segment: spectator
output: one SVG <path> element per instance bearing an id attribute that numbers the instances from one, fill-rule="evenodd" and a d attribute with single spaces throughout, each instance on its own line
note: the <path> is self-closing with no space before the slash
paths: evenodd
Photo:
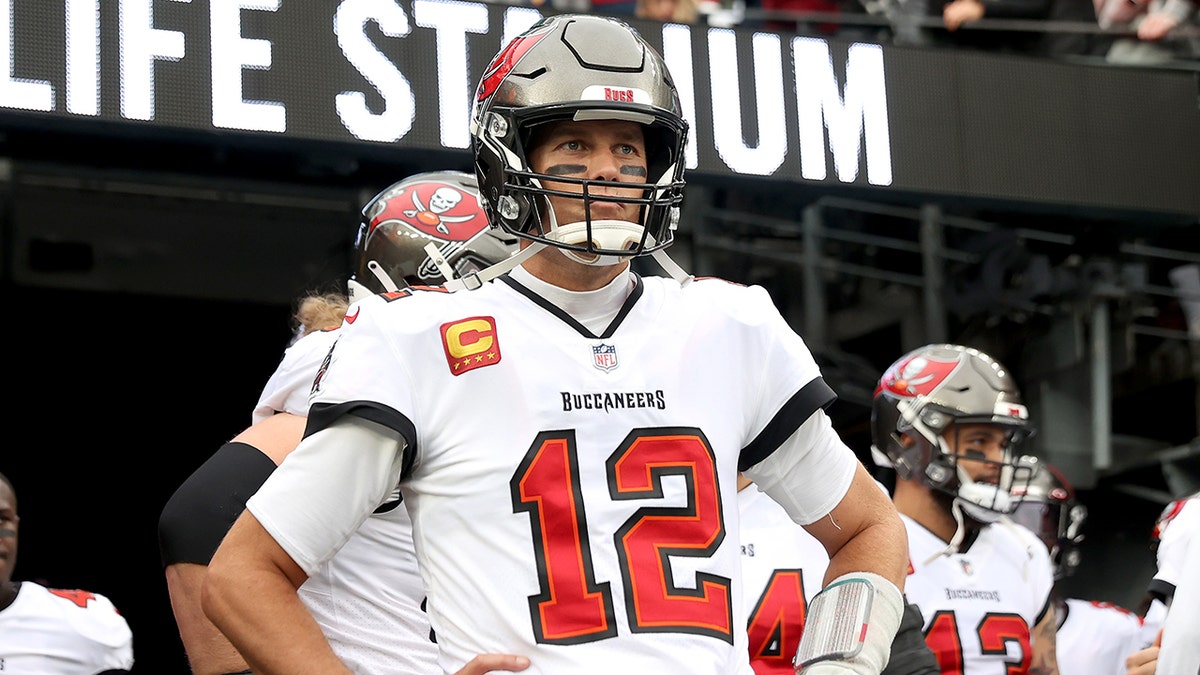
<path id="1" fill-rule="evenodd" d="M 1126 29 L 1132 32 L 1132 36 L 1115 39 L 1106 55 L 1108 62 L 1135 65 L 1160 64 L 1179 59 L 1189 60 L 1200 56 L 1200 37 L 1197 32 L 1195 20 L 1199 4 L 1194 0 L 1096 0 L 1098 23 L 1104 29 Z M 1187 31 L 1191 34 L 1178 34 Z"/>
<path id="2" fill-rule="evenodd" d="M 942 20 L 946 33 L 938 33 L 942 42 L 959 47 L 969 47 L 998 52 L 1035 53 L 1040 47 L 1043 35 L 1035 30 L 1008 30 L 974 29 L 971 25 L 983 19 L 1021 19 L 1040 20 L 1048 18 L 1052 8 L 1052 0 L 950 0 L 941 7 Z"/>
<path id="3" fill-rule="evenodd" d="M 588 12 L 598 15 L 621 19 L 628 19 L 636 16 L 637 8 L 637 0 L 590 0 Z"/>
<path id="4" fill-rule="evenodd" d="M 841 5 L 839 0 L 759 0 L 759 4 L 763 10 L 784 14 L 789 13 L 800 13 L 841 14 Z M 777 16 L 764 19 L 764 25 L 766 29 L 790 33 L 806 34 L 817 33 L 825 35 L 835 35 L 839 29 L 839 24 L 827 20 L 818 22 L 800 16 L 793 18 Z"/>
<path id="5" fill-rule="evenodd" d="M 112 675 L 130 672 L 134 662 L 132 633 L 127 623 L 107 597 L 91 591 L 52 589 L 31 581 L 13 581 L 12 577 L 17 558 L 19 517 L 16 490 L 6 476 L 0 473 L 0 672 L 18 675 Z"/>
<path id="6" fill-rule="evenodd" d="M 638 18 L 654 20 L 663 22 L 684 23 L 695 23 L 698 17 L 698 6 L 696 0 L 637 0 L 635 13 Z"/>

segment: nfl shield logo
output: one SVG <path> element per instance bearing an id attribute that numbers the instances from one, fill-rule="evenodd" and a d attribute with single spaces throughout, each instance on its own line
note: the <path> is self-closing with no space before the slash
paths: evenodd
<path id="1" fill-rule="evenodd" d="M 600 344 L 592 346 L 593 352 L 593 362 L 596 367 L 606 372 L 610 371 L 618 366 L 618 360 L 615 345 Z"/>

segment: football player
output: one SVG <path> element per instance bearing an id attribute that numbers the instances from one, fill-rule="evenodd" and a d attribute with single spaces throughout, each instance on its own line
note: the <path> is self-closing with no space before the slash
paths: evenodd
<path id="1" fill-rule="evenodd" d="M 1200 670 L 1200 649 L 1195 648 L 1200 640 L 1200 575 L 1195 572 L 1200 568 L 1200 492 L 1170 502 L 1159 515 L 1151 534 L 1156 548 L 1157 571 L 1147 588 L 1145 625 L 1154 634 L 1153 644 L 1129 657 L 1126 663 L 1128 675 L 1189 675 Z"/>
<path id="2" fill-rule="evenodd" d="M 106 596 L 85 590 L 52 589 L 32 581 L 14 581 L 12 577 L 17 558 L 19 515 L 15 489 L 7 477 L 0 473 L 0 672 L 33 675 L 113 675 L 130 672 L 134 663 L 133 638 L 129 625 Z"/>
<path id="3" fill-rule="evenodd" d="M 396 292 L 411 286 L 431 286 L 501 261 L 516 251 L 515 239 L 491 229 L 478 203 L 476 177 L 459 171 L 419 173 L 396 183 L 379 193 L 364 207 L 355 240 L 355 267 L 347 282 L 347 295 L 308 295 L 299 304 L 296 319 L 298 335 L 267 382 L 252 414 L 252 425 L 223 446 L 182 484 L 163 509 L 159 525 L 160 543 L 173 610 L 193 673 L 200 675 L 249 672 L 245 661 L 201 612 L 199 594 L 207 565 L 223 536 L 250 497 L 298 443 L 303 433 L 312 383 L 337 334 L 348 304 L 377 293 Z M 331 559 L 298 590 L 301 597 L 342 661 L 359 672 L 439 673 L 427 616 L 420 605 L 425 601 L 412 542 L 412 524 L 397 495 L 391 495 L 368 516 L 335 558 Z M 510 662 L 484 658 L 492 668 Z"/>
<path id="4" fill-rule="evenodd" d="M 930 344 L 909 352 L 891 365 L 879 381 L 872 401 L 872 454 L 883 456 L 897 474 L 893 498 L 907 528 L 910 555 L 905 595 L 924 613 L 926 640 L 944 672 L 967 675 L 1056 674 L 1054 606 L 1051 597 L 1053 573 L 1047 549 L 1031 532 L 1007 519 L 1017 505 L 1012 493 L 1023 493 L 1032 469 L 1016 463 L 1023 443 L 1033 430 L 1012 373 L 988 354 L 962 345 Z"/>
<path id="5" fill-rule="evenodd" d="M 1143 647 L 1142 622 L 1137 613 L 1113 603 L 1063 597 L 1055 592 L 1055 613 L 1058 624 L 1056 639 L 1059 670 L 1062 675 L 1125 675 L 1126 658 Z M 1077 500 L 1075 489 L 1059 469 L 1035 456 L 1021 457 L 1020 464 L 1031 467 L 1034 473 L 1024 492 L 1014 495 L 1020 500 L 1011 516 L 1012 520 L 1036 533 L 1050 553 L 1056 583 L 1073 574 L 1082 560 L 1079 545 L 1083 538 L 1082 529 L 1087 517 L 1087 508 Z"/>
<path id="6" fill-rule="evenodd" d="M 205 582 L 204 609 L 260 673 L 348 673 L 319 634 L 289 619 L 303 610 L 295 591 L 398 483 L 410 513 L 442 669 L 454 672 L 474 654 L 500 652 L 528 655 L 534 673 L 678 672 L 746 675 L 751 673 L 741 595 L 736 486 L 740 469 L 831 553 L 824 591 L 813 600 L 798 658 L 805 674 L 880 673 L 901 616 L 906 541 L 896 510 L 835 431 L 823 409 L 835 399 L 808 349 L 761 288 L 690 277 L 667 258 L 683 197 L 686 127 L 675 85 L 659 53 L 624 22 L 596 15 L 559 14 L 543 19 L 500 51 L 478 85 L 471 130 L 481 195 L 492 225 L 521 238 L 522 251 L 501 266 L 446 284 L 459 292 L 414 291 L 368 298 L 353 308 L 313 392 L 306 438 L 250 501 L 215 555 Z M 641 276 L 629 268 L 632 258 L 652 255 L 671 276 Z"/>

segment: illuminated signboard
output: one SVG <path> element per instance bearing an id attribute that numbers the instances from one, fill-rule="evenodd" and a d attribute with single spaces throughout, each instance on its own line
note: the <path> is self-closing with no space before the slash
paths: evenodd
<path id="1" fill-rule="evenodd" d="M 664 55 L 679 87 L 691 128 L 686 159 L 692 175 L 726 176 L 933 194 L 1200 214 L 1200 117 L 1196 111 L 1194 74 L 1180 71 L 1076 65 L 994 54 L 911 49 L 736 29 L 631 21 Z M 97 131 L 210 134 L 226 143 L 241 136 L 285 142 L 322 141 L 373 152 L 408 149 L 469 152 L 468 124 L 474 84 L 502 42 L 540 18 L 534 8 L 443 0 L 119 0 L 0 0 L 0 23 L 8 48 L 0 53 L 0 126 L 92 126 Z"/>

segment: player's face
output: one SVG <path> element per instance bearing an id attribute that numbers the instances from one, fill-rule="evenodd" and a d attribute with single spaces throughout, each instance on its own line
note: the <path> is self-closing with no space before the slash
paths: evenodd
<path id="1" fill-rule="evenodd" d="M 1002 427 L 990 424 L 953 424 L 945 432 L 944 437 L 949 448 L 959 458 L 958 463 L 974 481 L 994 484 L 998 482 L 1000 476 L 1001 462 L 1007 461 L 1009 442 L 1009 432 Z"/>
<path id="2" fill-rule="evenodd" d="M 8 486 L 0 480 L 0 583 L 10 581 L 16 561 L 17 547 L 17 527 L 19 519 L 16 512 L 16 503 L 15 498 Z"/>
<path id="3" fill-rule="evenodd" d="M 534 172 L 577 178 L 645 184 L 647 177 L 647 163 L 644 137 L 641 124 L 619 120 L 592 120 L 588 121 L 564 121 L 549 123 L 536 132 L 530 157 L 531 168 Z M 640 205 L 597 201 L 595 195 L 611 195 L 623 197 L 641 197 L 645 193 L 642 189 L 626 190 L 618 188 L 593 188 L 588 191 L 593 197 L 591 208 L 591 220 L 620 220 L 634 222 L 639 221 Z M 583 200 L 550 196 L 549 200 L 559 225 L 581 222 L 586 218 Z M 581 193 L 583 186 L 547 181 L 545 188 Z"/>

